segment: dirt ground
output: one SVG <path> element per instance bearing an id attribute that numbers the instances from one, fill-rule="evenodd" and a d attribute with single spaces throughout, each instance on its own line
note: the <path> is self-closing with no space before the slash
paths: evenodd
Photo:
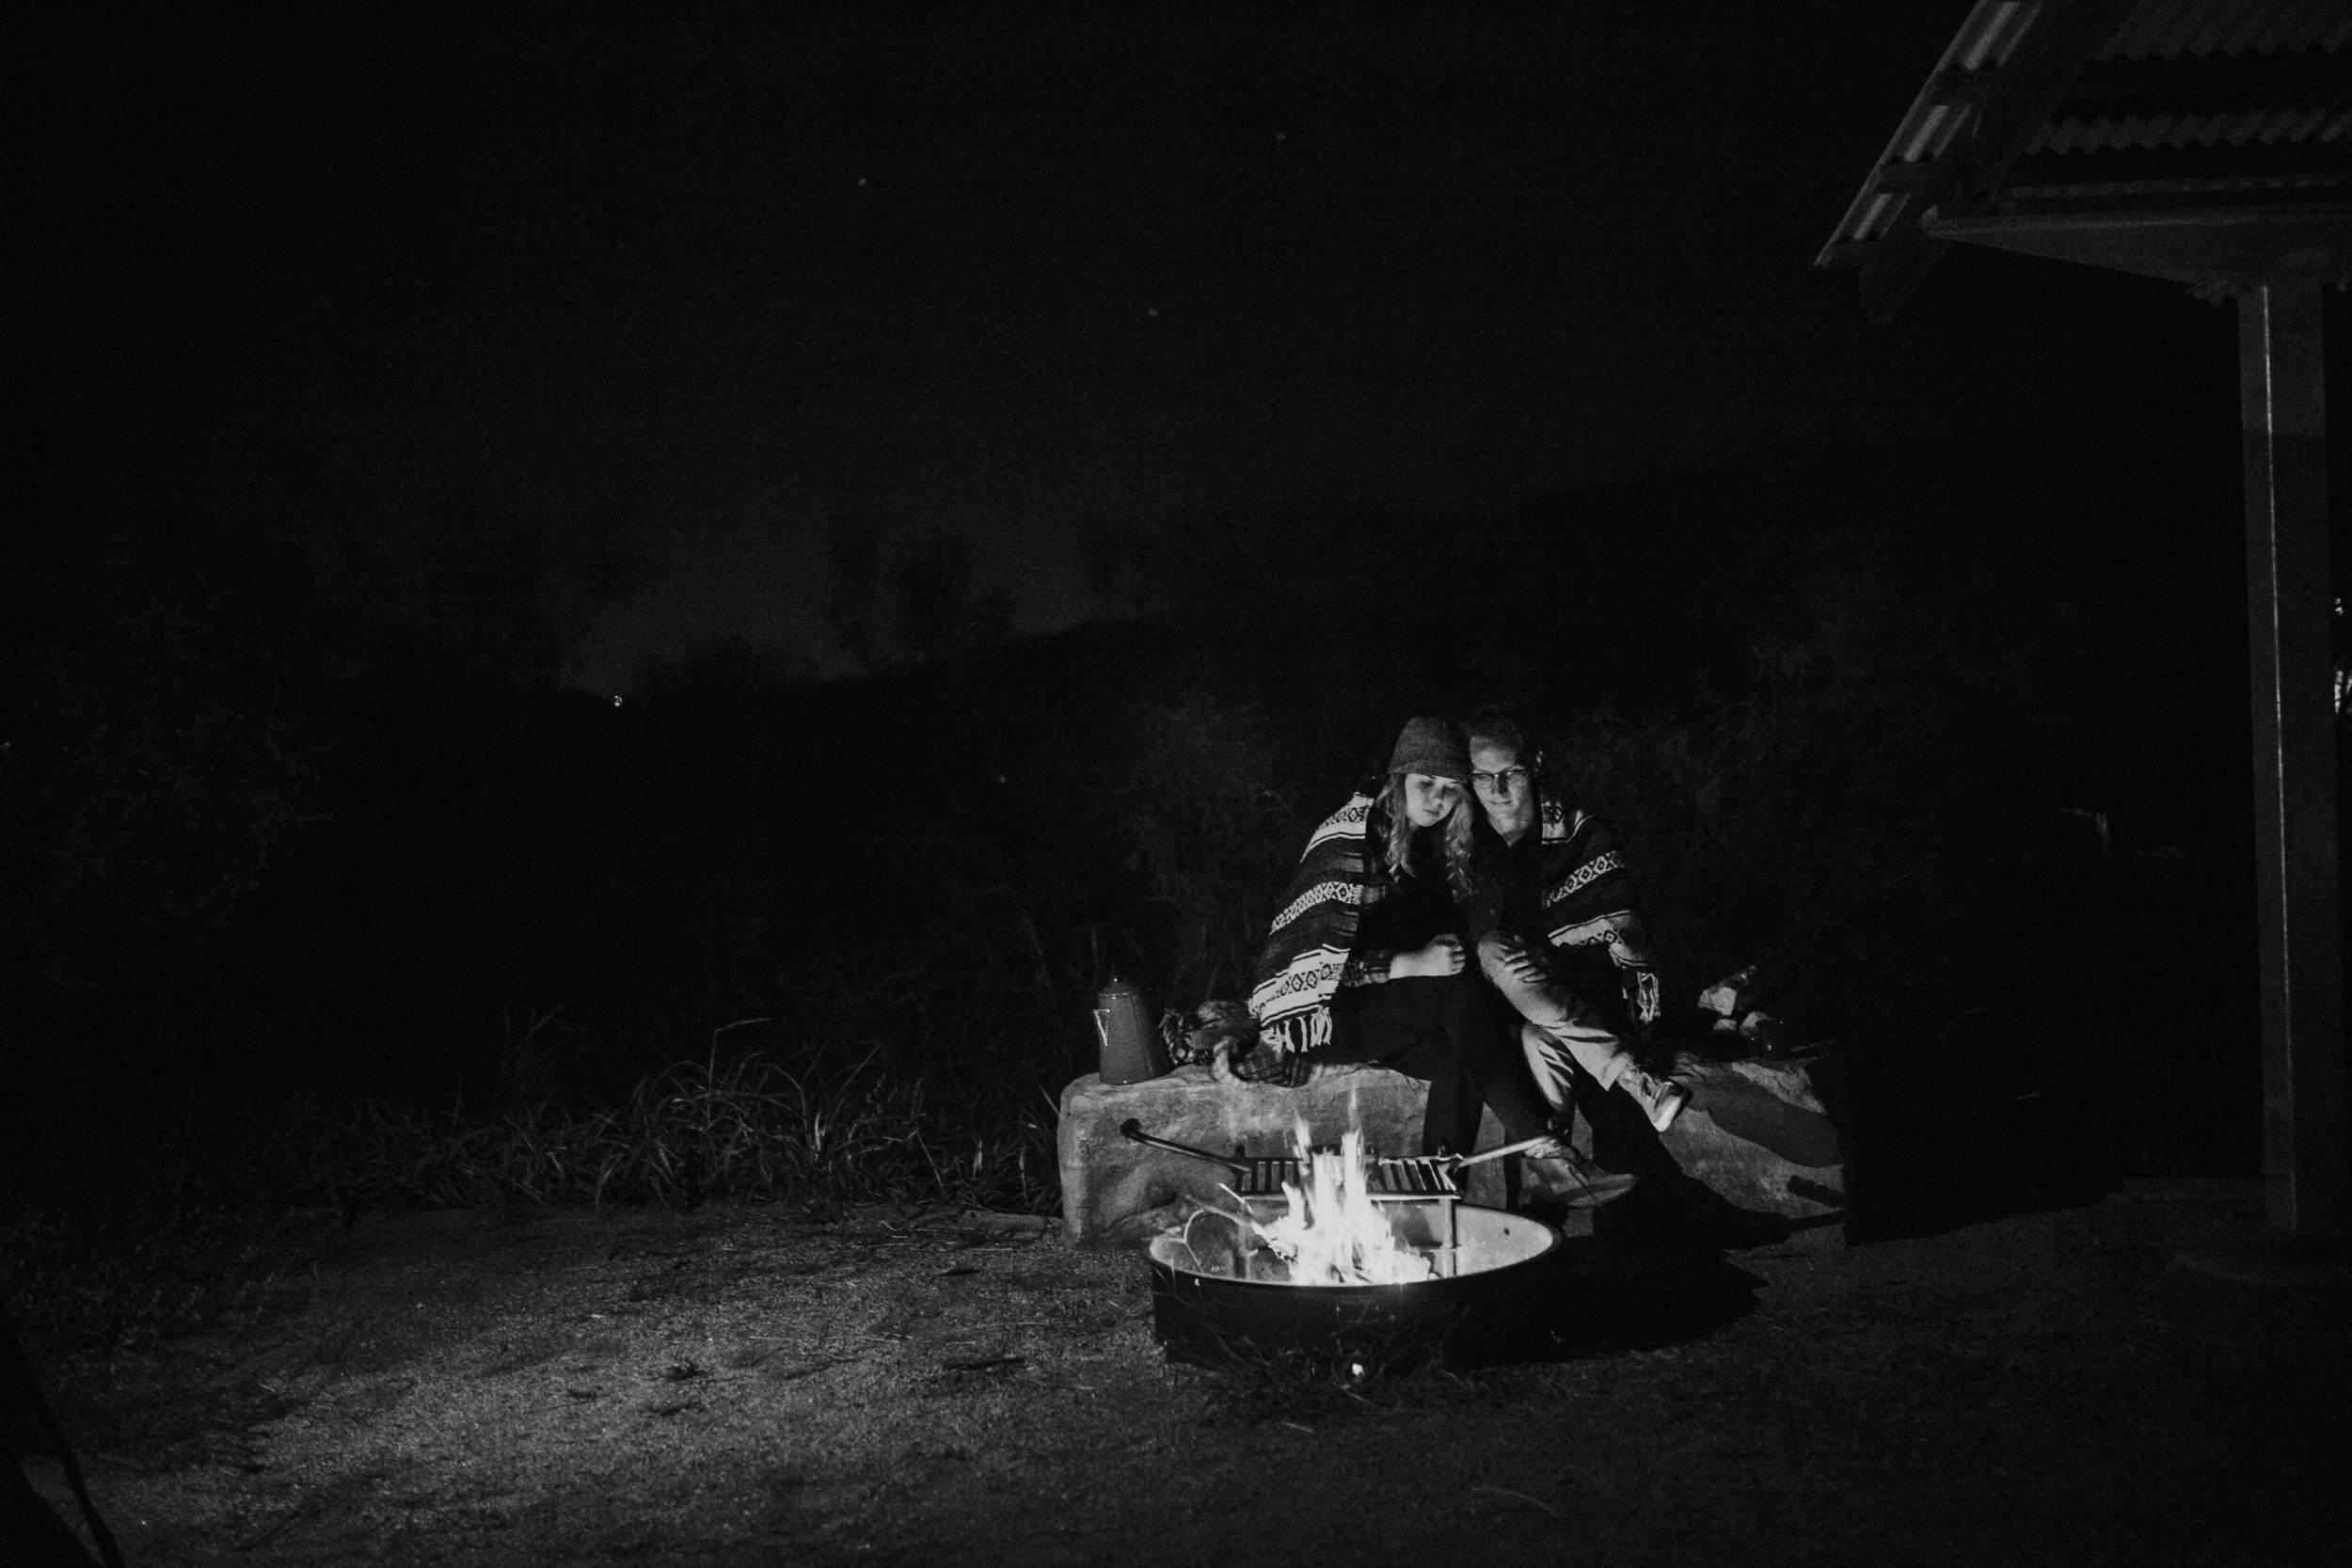
<path id="1" fill-rule="evenodd" d="M 2180 1266 L 2177 1251 L 2250 1238 L 2249 1188 L 2130 1185 L 2093 1204 L 1839 1251 L 1776 1248 L 1712 1258 L 1570 1242 L 1546 1287 L 1585 1303 L 1550 1363 L 1341 1385 L 1168 1366 L 1152 1338 L 1145 1265 L 1132 1254 L 1082 1254 L 1013 1219 L 860 1211 L 823 1221 L 777 1210 L 404 1215 L 287 1231 L 278 1312 L 135 1356 L 42 1370 L 132 1564 L 972 1562 L 1067 1563 L 2092 1563 L 2341 1561 L 2352 1512 L 2352 1312 L 2343 1273 L 2264 1287 Z M 54 1465 L 35 1480 L 63 1499 Z"/>

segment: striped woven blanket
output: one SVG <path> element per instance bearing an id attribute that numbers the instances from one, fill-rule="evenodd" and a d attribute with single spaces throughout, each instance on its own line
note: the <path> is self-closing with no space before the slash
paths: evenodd
<path id="1" fill-rule="evenodd" d="M 1542 847 L 1537 921 L 1544 939 L 1561 948 L 1605 947 L 1617 972 L 1632 1019 L 1646 1029 L 1661 1012 L 1657 975 L 1639 914 L 1635 886 L 1611 833 L 1597 819 L 1547 797 L 1541 802 Z"/>
<path id="2" fill-rule="evenodd" d="M 1287 1055 L 1312 1050 L 1329 1041 L 1331 1025 L 1329 1004 L 1352 952 L 1361 910 L 1387 895 L 1393 882 L 1375 846 L 1385 841 L 1388 815 L 1371 794 L 1359 791 L 1313 831 L 1262 952 L 1248 1006 L 1263 1042 Z"/>
<path id="3" fill-rule="evenodd" d="M 1201 1017 L 1206 1027 L 1189 1037 L 1200 1060 L 1213 1053 L 1209 1041 L 1233 1040 L 1237 1074 L 1244 1077 L 1279 1076 L 1281 1063 L 1329 1042 L 1331 1004 L 1354 951 L 1361 911 L 1393 891 L 1393 879 L 1375 847 L 1386 841 L 1388 815 L 1371 793 L 1360 791 L 1315 828 L 1261 952 L 1248 1011 L 1258 1026 L 1256 1041 L 1238 1040 L 1237 1020 Z M 1546 798 L 1541 806 L 1542 833 L 1535 916 L 1541 937 L 1557 948 L 1604 948 L 1615 966 L 1633 1020 L 1645 1028 L 1659 1019 L 1661 1007 L 1657 976 L 1641 922 L 1633 881 L 1607 827 L 1587 814 Z"/>

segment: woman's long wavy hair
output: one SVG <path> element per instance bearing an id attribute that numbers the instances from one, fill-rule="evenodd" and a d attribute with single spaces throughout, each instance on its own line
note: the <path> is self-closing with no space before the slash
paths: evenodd
<path id="1" fill-rule="evenodd" d="M 1463 783 L 1452 813 L 1431 831 L 1438 833 L 1448 879 L 1456 897 L 1469 897 L 1476 887 L 1473 867 L 1473 808 L 1467 784 Z M 1409 874 L 1412 835 L 1416 831 L 1406 809 L 1406 773 L 1391 773 L 1378 800 L 1387 813 L 1387 832 L 1383 859 L 1391 875 L 1401 878 Z"/>

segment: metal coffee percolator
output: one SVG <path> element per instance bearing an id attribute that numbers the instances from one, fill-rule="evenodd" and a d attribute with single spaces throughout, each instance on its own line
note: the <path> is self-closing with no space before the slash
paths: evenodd
<path id="1" fill-rule="evenodd" d="M 1130 1084 L 1157 1077 L 1168 1069 L 1168 1063 L 1140 990 L 1114 974 L 1099 992 L 1093 1015 L 1098 1034 L 1101 1082 L 1109 1085 Z"/>

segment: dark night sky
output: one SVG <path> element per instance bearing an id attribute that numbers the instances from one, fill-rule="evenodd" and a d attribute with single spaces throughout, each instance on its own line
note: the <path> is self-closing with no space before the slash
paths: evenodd
<path id="1" fill-rule="evenodd" d="M 638 586 L 596 632 L 575 677 L 598 687 L 725 629 L 805 654 L 821 541 L 869 529 L 897 550 L 935 532 L 963 534 L 1035 630 L 1094 613 L 1081 564 L 1088 538 L 1362 505 L 1435 510 L 1656 470 L 1917 449 L 2023 455 L 2080 443 L 2083 421 L 2232 449 L 2231 318 L 2164 285 L 1990 255 L 1953 255 L 1893 329 L 1864 323 L 1851 277 L 1809 262 L 1967 6 L 1740 3 L 1483 11 L 1473 8 L 840 8 L 837 25 L 778 22 L 814 8 L 314 5 L 218 19 L 208 8 L 56 8 L 29 58 L 24 297 L 74 480 L 111 508 L 286 521 L 306 538 L 397 550 L 517 528 L 636 562 Z"/>

